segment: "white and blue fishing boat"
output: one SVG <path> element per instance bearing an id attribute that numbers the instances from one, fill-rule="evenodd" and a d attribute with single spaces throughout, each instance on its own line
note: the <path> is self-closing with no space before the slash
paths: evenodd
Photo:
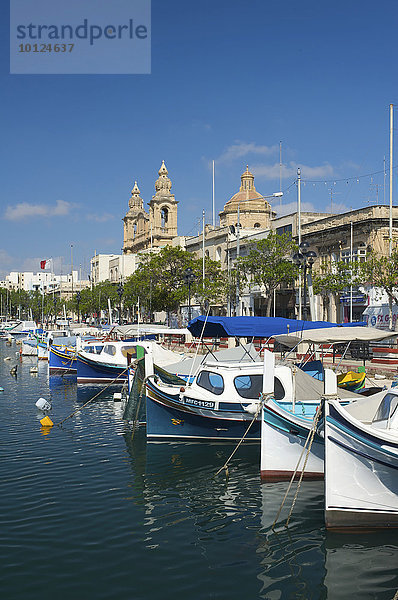
<path id="1" fill-rule="evenodd" d="M 145 340 L 133 341 L 125 340 L 123 341 L 109 341 L 105 342 L 99 353 L 94 353 L 85 349 L 79 351 L 76 356 L 77 378 L 77 383 L 110 383 L 116 380 L 121 383 L 127 381 L 128 377 L 128 369 L 131 362 L 142 359 L 146 353 L 150 354 L 155 353 L 158 363 L 163 364 L 175 362 L 181 355 L 162 347 L 153 340 Z"/>
<path id="2" fill-rule="evenodd" d="M 398 527 L 398 390 L 393 388 L 375 395 L 363 398 L 359 401 L 343 407 L 335 400 L 326 400 L 325 407 L 325 522 L 328 529 L 349 528 Z"/>
<path id="3" fill-rule="evenodd" d="M 49 349 L 49 370 L 50 374 L 77 374 L 76 357 L 76 346 L 60 346 L 53 344 Z"/>
<path id="4" fill-rule="evenodd" d="M 189 384 L 180 378 L 179 384 L 161 380 L 161 375 L 154 375 L 146 378 L 146 423 L 148 439 L 169 439 L 238 440 L 245 436 L 246 440 L 260 442 L 261 424 L 260 404 L 262 398 L 264 363 L 259 361 L 243 362 L 216 362 L 212 359 L 202 363 Z M 292 410 L 299 415 L 307 415 L 310 423 L 322 394 L 323 385 L 296 367 L 284 365 L 275 365 L 273 395 L 282 408 Z M 264 351 L 266 358 L 272 353 Z"/>

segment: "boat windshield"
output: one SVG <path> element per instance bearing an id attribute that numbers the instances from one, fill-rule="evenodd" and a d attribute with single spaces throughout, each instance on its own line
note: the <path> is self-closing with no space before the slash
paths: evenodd
<path id="1" fill-rule="evenodd" d="M 106 345 L 105 345 L 103 349 L 103 353 L 110 354 L 108 355 L 114 356 L 116 353 L 116 348 L 114 345 L 108 344 Z"/>
<path id="2" fill-rule="evenodd" d="M 224 390 L 224 382 L 223 378 L 220 374 L 208 371 L 201 371 L 197 379 L 197 385 L 217 395 L 221 395 Z"/>
<path id="3" fill-rule="evenodd" d="M 240 397 L 247 399 L 258 399 L 262 391 L 263 378 L 262 374 L 252 374 L 250 375 L 240 375 L 234 378 L 234 386 Z M 281 400 L 284 398 L 285 394 L 284 388 L 279 379 L 275 376 L 274 381 L 274 395 L 276 400 Z"/>
<path id="4" fill-rule="evenodd" d="M 380 404 L 376 414 L 373 419 L 373 423 L 382 421 L 386 421 L 394 415 L 397 410 L 398 404 L 398 395 L 394 394 L 386 394 Z"/>

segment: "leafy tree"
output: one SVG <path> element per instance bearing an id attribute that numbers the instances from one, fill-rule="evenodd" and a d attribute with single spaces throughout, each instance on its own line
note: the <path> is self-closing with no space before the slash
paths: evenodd
<path id="1" fill-rule="evenodd" d="M 142 306 L 151 312 L 156 311 L 179 312 L 180 304 L 188 297 L 188 289 L 184 279 L 185 270 L 189 267 L 195 270 L 195 260 L 193 256 L 180 248 L 166 246 L 157 254 L 150 254 L 143 256 L 139 267 L 133 275 L 128 278 L 125 285 L 126 302 L 136 304 L 139 298 Z"/>
<path id="2" fill-rule="evenodd" d="M 291 236 L 287 233 L 280 235 L 275 232 L 271 232 L 268 237 L 251 243 L 247 255 L 238 259 L 238 265 L 239 275 L 243 276 L 245 280 L 263 287 L 267 302 L 266 315 L 270 316 L 274 290 L 283 284 L 288 285 L 292 284 L 297 276 L 297 268 L 294 264 L 291 259 L 292 254 L 297 250 L 297 245 L 292 241 Z"/>
<path id="3" fill-rule="evenodd" d="M 331 294 L 336 294 L 338 297 L 344 290 L 352 285 L 356 287 L 363 282 L 361 272 L 361 263 L 357 262 L 349 262 L 337 261 L 339 262 L 322 265 L 319 271 L 313 271 L 313 288 L 314 294 L 318 294 L 322 297 L 323 311 L 323 320 L 327 320 L 329 311 Z"/>
<path id="4" fill-rule="evenodd" d="M 395 249 L 392 253 L 391 257 L 383 256 L 378 256 L 373 252 L 368 255 L 366 262 L 361 264 L 363 275 L 367 283 L 384 291 L 392 302 L 398 305 L 398 249 Z"/>
<path id="5" fill-rule="evenodd" d="M 373 252 L 368 254 L 366 262 L 361 263 L 361 269 L 363 280 L 370 285 L 374 287 L 379 288 L 386 293 L 392 306 L 394 304 L 398 305 L 398 250 L 396 247 L 390 256 L 379 256 Z M 392 312 L 390 309 L 390 327 L 392 327 Z M 396 328 L 398 323 L 397 321 Z"/>

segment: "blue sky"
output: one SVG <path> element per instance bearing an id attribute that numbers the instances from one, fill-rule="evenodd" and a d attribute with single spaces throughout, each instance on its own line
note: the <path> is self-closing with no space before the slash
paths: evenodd
<path id="1" fill-rule="evenodd" d="M 152 73 L 148 75 L 9 75 L 9 12 L 2 2 L 0 70 L 1 84 L 1 199 L 0 278 L 12 270 L 40 270 L 39 260 L 53 256 L 57 273 L 70 270 L 72 244 L 74 267 L 87 272 L 90 258 L 96 253 L 120 253 L 123 242 L 122 219 L 127 210 L 131 190 L 136 179 L 145 202 L 150 201 L 162 158 L 166 162 L 179 205 L 178 230 L 181 235 L 198 233 L 203 208 L 208 222 L 212 219 L 211 160 L 216 160 L 216 213 L 238 188 L 246 163 L 255 174 L 256 189 L 265 195 L 279 191 L 279 144 L 282 140 L 283 186 L 282 212 L 295 210 L 297 167 L 301 167 L 303 210 L 330 210 L 332 193 L 334 211 L 341 211 L 383 201 L 383 158 L 389 159 L 389 103 L 398 104 L 396 67 L 398 7 L 395 1 L 292 1 L 242 0 L 152 1 Z M 389 197 L 387 176 L 386 201 Z M 274 207 L 279 210 L 279 198 Z"/>

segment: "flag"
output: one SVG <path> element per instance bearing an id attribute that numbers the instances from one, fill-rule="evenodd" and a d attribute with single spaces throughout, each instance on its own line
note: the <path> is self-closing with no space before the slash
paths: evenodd
<path id="1" fill-rule="evenodd" d="M 40 261 L 40 265 L 41 269 L 45 269 L 46 270 L 51 268 L 51 265 L 52 259 L 45 259 L 47 260 L 42 260 Z"/>

